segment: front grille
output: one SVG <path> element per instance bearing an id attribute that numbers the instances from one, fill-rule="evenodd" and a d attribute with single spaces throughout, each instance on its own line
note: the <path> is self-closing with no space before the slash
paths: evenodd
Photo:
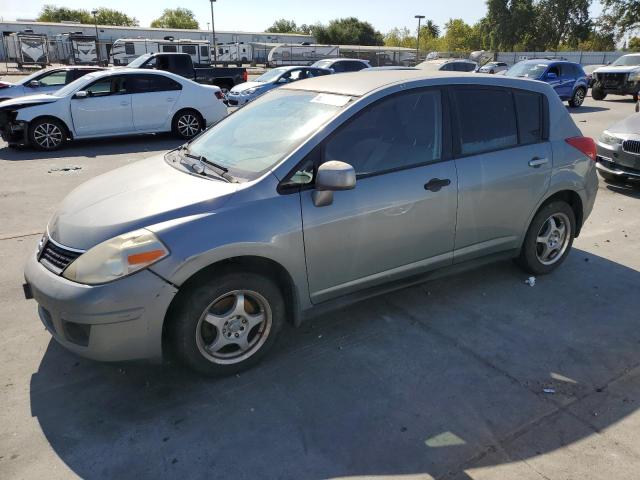
<path id="1" fill-rule="evenodd" d="M 628 77 L 628 73 L 598 73 L 598 80 L 603 83 L 605 87 L 618 86 L 623 86 L 627 81 Z"/>
<path id="2" fill-rule="evenodd" d="M 42 250 L 39 260 L 45 267 L 57 274 L 59 274 L 82 253 L 70 250 L 55 244 L 51 240 L 47 240 L 45 245 Z"/>
<path id="3" fill-rule="evenodd" d="M 640 141 L 636 140 L 625 140 L 622 145 L 623 151 L 634 154 L 640 154 Z"/>

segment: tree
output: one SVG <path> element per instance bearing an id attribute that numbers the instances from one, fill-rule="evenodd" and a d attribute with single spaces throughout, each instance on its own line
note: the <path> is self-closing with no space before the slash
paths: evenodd
<path id="1" fill-rule="evenodd" d="M 628 44 L 627 46 L 629 51 L 634 52 L 639 52 L 640 50 L 640 37 L 633 37 L 629 39 Z"/>
<path id="2" fill-rule="evenodd" d="M 587 39 L 592 28 L 589 16 L 589 9 L 591 0 L 541 0 L 537 6 L 538 10 L 537 18 L 539 23 L 537 27 L 538 38 L 548 49 L 557 49 L 561 43 L 572 48 L 577 48 L 578 43 Z"/>
<path id="3" fill-rule="evenodd" d="M 416 37 L 410 33 L 410 30 L 405 27 L 401 29 L 399 28 L 394 28 L 387 33 L 384 38 L 384 44 L 388 46 L 399 47 L 412 48 L 416 48 Z"/>
<path id="4" fill-rule="evenodd" d="M 445 25 L 444 45 L 447 50 L 453 52 L 468 52 L 480 49 L 480 40 L 478 27 L 473 27 L 467 24 L 461 19 L 450 19 Z"/>
<path id="5" fill-rule="evenodd" d="M 102 7 L 97 9 L 97 13 L 96 18 L 97 23 L 102 25 L 125 26 L 138 26 L 139 24 L 138 20 L 134 17 L 130 17 L 127 15 L 119 11 L 107 8 Z"/>
<path id="6" fill-rule="evenodd" d="M 313 33 L 319 43 L 331 44 L 354 45 L 384 45 L 384 36 L 369 23 L 361 21 L 354 17 L 347 18 L 332 20 L 326 27 L 319 24 L 313 27 Z"/>
<path id="7" fill-rule="evenodd" d="M 64 7 L 57 7 L 53 5 L 45 5 L 37 19 L 40 22 L 58 22 L 68 21 L 79 22 L 85 24 L 93 23 L 93 17 L 89 11 L 80 9 L 71 9 Z"/>
<path id="8" fill-rule="evenodd" d="M 615 30 L 616 36 L 618 38 L 627 32 L 637 29 L 640 25 L 640 0 L 601 0 L 600 2 L 603 8 L 603 14 L 600 19 L 603 26 L 607 29 Z"/>
<path id="9" fill-rule="evenodd" d="M 151 28 L 165 28 L 188 29 L 198 29 L 199 25 L 192 11 L 185 8 L 179 7 L 175 9 L 165 9 L 160 17 L 151 22 Z"/>
<path id="10" fill-rule="evenodd" d="M 427 19 L 424 25 L 422 26 L 421 31 L 421 36 L 426 33 L 431 37 L 434 38 L 438 38 L 440 35 L 440 27 L 431 20 Z"/>
<path id="11" fill-rule="evenodd" d="M 295 21 L 283 19 L 279 19 L 274 22 L 272 26 L 267 29 L 266 28 L 266 32 L 273 33 L 298 33 L 298 28 Z"/>

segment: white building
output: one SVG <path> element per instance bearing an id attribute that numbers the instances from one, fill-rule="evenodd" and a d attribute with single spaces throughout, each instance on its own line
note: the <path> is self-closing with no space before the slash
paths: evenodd
<path id="1" fill-rule="evenodd" d="M 209 40 L 213 45 L 211 30 L 168 29 L 158 28 L 110 26 L 98 24 L 98 42 L 100 46 L 100 58 L 107 58 L 113 42 L 120 38 L 136 38 L 163 39 L 168 36 L 178 39 Z M 86 35 L 96 35 L 96 27 L 92 24 L 80 24 L 71 22 L 55 23 L 28 21 L 0 21 L 0 33 L 3 38 L 13 33 L 31 30 L 34 34 L 46 34 L 52 43 L 58 35 L 71 32 Z M 316 39 L 311 35 L 293 34 L 283 34 L 260 32 L 221 31 L 216 30 L 216 43 L 244 43 L 257 42 L 280 43 L 301 43 L 305 42 L 314 43 Z M 0 61 L 6 61 L 6 49 L 4 40 L 0 45 Z"/>

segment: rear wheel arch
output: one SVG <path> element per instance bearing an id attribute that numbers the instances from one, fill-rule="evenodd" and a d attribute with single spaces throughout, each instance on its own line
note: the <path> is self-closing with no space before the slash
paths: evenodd
<path id="1" fill-rule="evenodd" d="M 576 224 L 575 236 L 578 236 L 582 228 L 584 213 L 582 200 L 579 194 L 572 190 L 562 190 L 552 194 L 544 200 L 534 214 L 534 215 L 548 204 L 558 200 L 563 201 L 571 207 L 574 213 Z"/>
<path id="2" fill-rule="evenodd" d="M 196 108 L 192 107 L 185 107 L 177 111 L 173 116 L 171 122 L 171 129 L 174 134 L 179 134 L 177 127 L 177 123 L 179 118 L 186 113 L 192 113 L 196 115 L 199 119 L 201 124 L 201 131 L 206 128 L 206 121 L 204 117 L 200 111 Z"/>
<path id="3" fill-rule="evenodd" d="M 192 287 L 221 274 L 232 272 L 245 272 L 258 274 L 269 278 L 275 282 L 280 289 L 285 302 L 287 322 L 295 326 L 299 326 L 301 319 L 299 298 L 293 279 L 288 271 L 279 263 L 269 258 L 258 256 L 238 256 L 212 263 L 192 275 L 183 283 L 179 287 L 178 293 L 174 298 L 165 316 L 162 335 L 163 351 L 167 351 L 168 345 L 169 323 L 165 320 L 171 317 L 172 310 L 176 308 Z"/>

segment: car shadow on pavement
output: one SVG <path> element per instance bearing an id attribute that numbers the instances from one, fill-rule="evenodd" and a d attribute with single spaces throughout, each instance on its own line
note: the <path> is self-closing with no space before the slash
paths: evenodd
<path id="1" fill-rule="evenodd" d="M 618 183 L 606 182 L 606 188 L 614 192 L 634 198 L 640 199 L 640 181 L 628 180 L 624 183 L 620 182 Z"/>
<path id="2" fill-rule="evenodd" d="M 0 149 L 0 160 L 17 161 L 44 160 L 48 159 L 81 157 L 87 157 L 91 158 L 99 156 L 116 155 L 131 153 L 162 151 L 170 150 L 182 145 L 184 141 L 168 134 L 150 134 L 148 135 L 138 135 L 123 137 L 81 140 L 70 142 L 60 150 L 49 152 L 36 150 L 28 147 L 10 148 L 6 146 Z"/>
<path id="3" fill-rule="evenodd" d="M 277 347 L 262 364 L 236 377 L 205 379 L 175 365 L 150 365 L 145 363 L 101 364 L 78 358 L 51 342 L 30 385 L 31 411 L 56 454 L 81 478 L 147 478 L 320 479 L 330 477 L 419 474 L 437 477 L 468 479 L 468 469 L 499 465 L 528 469 L 526 461 L 590 437 L 628 416 L 638 408 L 639 380 L 629 381 L 640 363 L 639 295 L 628 294 L 640 284 L 640 272 L 575 248 L 563 266 L 552 275 L 539 278 L 534 288 L 525 284 L 526 274 L 508 262 L 433 281 L 360 303 L 284 331 Z M 514 472 L 504 478 L 531 478 Z"/>
<path id="4" fill-rule="evenodd" d="M 596 112 L 606 111 L 610 110 L 609 108 L 601 107 L 586 106 L 582 106 L 580 107 L 567 107 L 568 112 L 572 114 L 584 114 Z"/>

